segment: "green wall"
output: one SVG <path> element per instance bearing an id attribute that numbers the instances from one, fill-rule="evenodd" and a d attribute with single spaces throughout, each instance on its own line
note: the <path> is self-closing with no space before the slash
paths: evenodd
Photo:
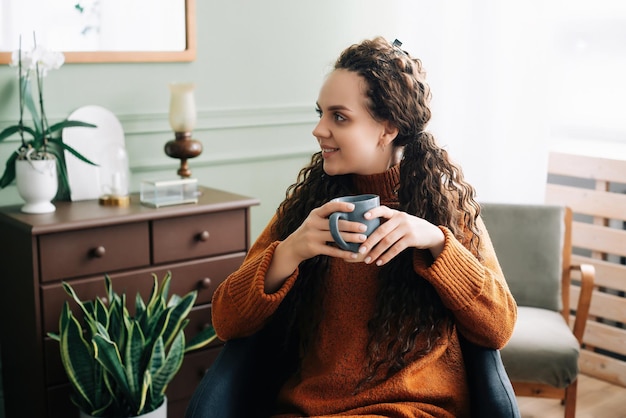
<path id="1" fill-rule="evenodd" d="M 175 81 L 195 82 L 198 122 L 193 137 L 203 142 L 203 154 L 190 161 L 190 168 L 200 184 L 259 198 L 262 203 L 252 211 L 252 238 L 256 237 L 265 225 L 284 196 L 285 190 L 318 146 L 311 132 L 316 121 L 314 106 L 323 77 L 342 48 L 364 38 L 388 32 L 396 23 L 396 10 L 393 2 L 352 0 L 339 3 L 329 0 L 294 2 L 279 0 L 260 2 L 240 0 L 221 2 L 196 0 L 198 51 L 196 61 L 183 63 L 65 64 L 61 69 L 50 72 L 45 81 L 46 111 L 51 122 L 63 119 L 80 106 L 99 105 L 111 110 L 122 122 L 131 170 L 131 190 L 137 191 L 142 179 L 174 179 L 179 161 L 167 157 L 163 151 L 164 144 L 173 137 L 168 121 L 169 92 L 168 83 Z M 15 69 L 3 64 L 0 68 L 0 129 L 15 123 L 18 118 Z M 21 203 L 13 185 L 0 191 L 0 205 Z M 0 143 L 0 164 L 18 147 L 13 140 Z"/>

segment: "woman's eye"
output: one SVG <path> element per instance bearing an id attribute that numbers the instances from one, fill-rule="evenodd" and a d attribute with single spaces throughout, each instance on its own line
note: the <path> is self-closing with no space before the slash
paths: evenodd
<path id="1" fill-rule="evenodd" d="M 315 112 L 316 112 L 319 118 L 323 117 L 322 116 L 322 112 L 321 109 L 317 108 L 315 108 Z"/>
<path id="2" fill-rule="evenodd" d="M 342 115 L 338 113 L 335 113 L 334 115 L 334 119 L 337 121 L 343 121 L 347 119 Z"/>

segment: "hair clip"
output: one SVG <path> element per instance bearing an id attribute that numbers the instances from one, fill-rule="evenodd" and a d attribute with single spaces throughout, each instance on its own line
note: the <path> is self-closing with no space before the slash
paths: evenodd
<path id="1" fill-rule="evenodd" d="M 395 39 L 392 45 L 395 47 L 401 48 L 400 47 L 402 46 L 402 42 L 397 39 Z"/>

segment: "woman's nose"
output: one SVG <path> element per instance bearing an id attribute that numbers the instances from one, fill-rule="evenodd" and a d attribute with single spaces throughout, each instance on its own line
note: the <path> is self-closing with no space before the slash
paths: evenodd
<path id="1" fill-rule="evenodd" d="M 320 119 L 314 128 L 312 132 L 313 136 L 317 138 L 325 138 L 329 136 L 329 131 L 325 126 L 321 117 Z"/>

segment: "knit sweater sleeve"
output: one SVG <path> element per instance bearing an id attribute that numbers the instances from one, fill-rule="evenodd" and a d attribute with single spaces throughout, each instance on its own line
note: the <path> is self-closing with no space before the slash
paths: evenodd
<path id="1" fill-rule="evenodd" d="M 509 289 L 498 261 L 492 244 L 483 222 L 479 217 L 477 225 L 482 231 L 480 245 L 481 261 L 457 240 L 450 230 L 444 227 L 440 227 L 445 236 L 444 250 L 434 261 L 429 251 L 415 251 L 414 263 L 415 271 L 432 284 L 440 296 L 444 304 L 454 315 L 457 328 L 466 338 L 479 345 L 501 349 L 511 337 L 517 316 L 517 305 Z"/>
<path id="2" fill-rule="evenodd" d="M 269 268 L 276 248 L 280 242 L 272 239 L 271 230 L 272 220 L 258 238 L 250 249 L 240 268 L 228 276 L 226 280 L 218 286 L 213 296 L 212 303 L 212 322 L 219 338 L 225 341 L 234 338 L 248 336 L 261 329 L 276 310 L 294 284 L 298 273 L 297 269 L 289 276 L 279 290 L 271 294 L 265 293 L 264 288 L 265 275 Z"/>

